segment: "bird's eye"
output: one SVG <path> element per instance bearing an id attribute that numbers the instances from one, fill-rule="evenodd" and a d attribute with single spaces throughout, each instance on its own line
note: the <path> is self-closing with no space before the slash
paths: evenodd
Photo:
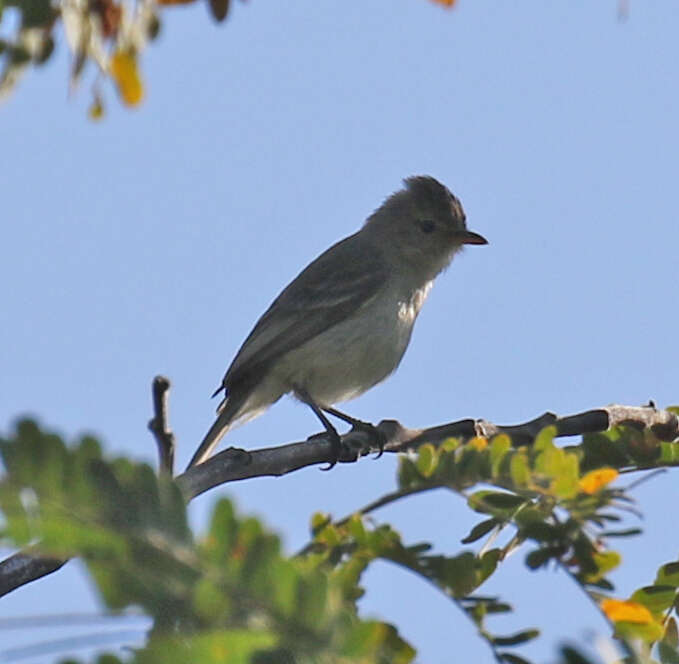
<path id="1" fill-rule="evenodd" d="M 435 223 L 431 220 L 426 219 L 424 220 L 419 220 L 418 225 L 423 232 L 428 234 L 435 230 Z"/>

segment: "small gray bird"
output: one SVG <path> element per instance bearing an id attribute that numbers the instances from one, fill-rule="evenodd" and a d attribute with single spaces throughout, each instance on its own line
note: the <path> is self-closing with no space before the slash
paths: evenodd
<path id="1" fill-rule="evenodd" d="M 390 196 L 367 220 L 361 230 L 332 246 L 309 265 L 284 289 L 258 321 L 236 355 L 214 396 L 225 389 L 225 396 L 217 410 L 218 416 L 190 461 L 189 467 L 204 462 L 228 429 L 256 417 L 285 394 L 290 393 L 311 407 L 331 437 L 337 458 L 339 454 L 339 436 L 324 413 L 332 415 L 359 427 L 370 426 L 332 408 L 334 404 L 356 397 L 383 380 L 397 368 L 408 345 L 416 318 L 436 277 L 465 244 L 488 244 L 484 237 L 467 229 L 464 211 L 459 201 L 447 188 L 432 177 L 415 175 L 404 180 L 404 188 Z"/>

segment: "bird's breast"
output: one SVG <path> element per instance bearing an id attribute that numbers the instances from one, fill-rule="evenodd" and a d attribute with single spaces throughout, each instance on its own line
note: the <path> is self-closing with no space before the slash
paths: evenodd
<path id="1" fill-rule="evenodd" d="M 398 366 L 409 343 L 415 320 L 431 288 L 431 282 L 409 293 L 396 290 L 379 293 L 353 315 L 322 333 L 288 355 L 280 367 L 287 375 L 281 377 L 289 385 L 302 386 L 318 403 L 329 405 L 351 399 L 358 396 L 390 375 Z"/>
<path id="2" fill-rule="evenodd" d="M 429 281 L 422 287 L 416 290 L 411 294 L 398 302 L 398 318 L 401 323 L 412 325 L 420 311 L 432 287 L 433 282 Z"/>

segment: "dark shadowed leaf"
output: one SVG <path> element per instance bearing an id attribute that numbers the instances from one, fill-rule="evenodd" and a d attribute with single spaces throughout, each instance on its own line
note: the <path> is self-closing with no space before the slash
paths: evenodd
<path id="1" fill-rule="evenodd" d="M 468 535 L 460 541 L 465 544 L 474 542 L 483 537 L 497 526 L 501 522 L 495 518 L 491 518 L 481 522 L 474 526 Z"/>

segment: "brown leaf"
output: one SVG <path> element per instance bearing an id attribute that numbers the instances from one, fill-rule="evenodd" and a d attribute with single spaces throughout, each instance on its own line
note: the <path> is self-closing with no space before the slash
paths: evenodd
<path id="1" fill-rule="evenodd" d="M 217 22 L 223 21 L 226 17 L 228 13 L 230 2 L 230 0 L 208 0 L 210 8 L 212 15 Z"/>

